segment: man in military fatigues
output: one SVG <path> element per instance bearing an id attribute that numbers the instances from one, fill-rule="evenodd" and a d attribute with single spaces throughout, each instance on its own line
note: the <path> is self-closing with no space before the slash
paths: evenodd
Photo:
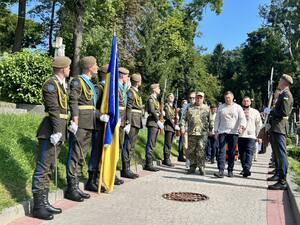
<path id="1" fill-rule="evenodd" d="M 108 68 L 109 64 L 102 66 L 100 70 L 99 71 L 99 77 L 98 77 L 100 81 L 95 85 L 95 87 L 97 94 L 98 100 L 97 98 L 96 111 L 96 123 L 95 130 L 93 130 L 92 137 L 92 149 L 88 167 L 89 178 L 85 186 L 85 189 L 90 191 L 97 192 L 98 190 L 99 166 L 100 161 L 102 154 L 104 129 L 105 127 L 105 122 L 101 121 L 100 119 L 100 115 L 99 111 L 100 111 L 103 98 L 103 94 L 106 76 L 108 72 Z M 104 191 L 104 189 L 101 190 Z"/>
<path id="2" fill-rule="evenodd" d="M 268 186 L 269 189 L 274 190 L 286 190 L 287 188 L 286 178 L 288 166 L 286 147 L 286 137 L 289 131 L 288 122 L 289 115 L 291 114 L 293 103 L 293 97 L 290 91 L 289 86 L 293 84 L 293 80 L 291 76 L 284 74 L 281 78 L 278 85 L 280 92 L 274 108 L 272 109 L 265 109 L 265 113 L 270 113 L 270 140 L 271 146 L 274 154 L 276 174 L 268 179 L 268 181 L 278 181 L 273 185 Z"/>
<path id="3" fill-rule="evenodd" d="M 213 126 L 210 120 L 209 111 L 209 107 L 203 103 L 204 97 L 204 92 L 196 92 L 196 100 L 194 105 L 189 108 L 181 122 L 180 125 L 184 133 L 184 127 L 185 123 L 188 123 L 188 141 L 189 151 L 190 169 L 188 170 L 188 174 L 192 174 L 195 173 L 196 168 L 199 167 L 200 175 L 205 175 L 205 147 L 207 142 L 209 129 Z"/>
<path id="4" fill-rule="evenodd" d="M 87 152 L 91 142 L 92 132 L 95 128 L 96 120 L 96 112 L 97 94 L 93 84 L 92 85 L 91 79 L 93 75 L 97 74 L 98 68 L 95 57 L 88 56 L 81 59 L 82 74 L 71 81 L 70 90 L 70 95 L 69 99 L 70 103 L 71 118 L 72 118 L 70 129 L 71 129 L 71 133 L 69 141 L 69 155 L 67 165 L 67 178 L 68 186 L 65 197 L 74 201 L 82 201 L 91 197 L 90 195 L 80 190 L 78 176 L 81 172 L 85 158 Z"/>
<path id="5" fill-rule="evenodd" d="M 135 148 L 135 144 L 137 140 L 139 131 L 142 127 L 142 111 L 143 105 L 139 90 L 138 89 L 141 85 L 141 74 L 132 74 L 131 79 L 132 85 L 127 94 L 126 118 L 126 125 L 124 129 L 126 134 L 125 135 L 125 139 L 122 154 L 122 167 L 121 176 L 126 178 L 135 179 L 139 177 L 138 174 L 133 173 L 130 169 L 130 161 Z"/>
<path id="6" fill-rule="evenodd" d="M 56 161 L 58 157 L 62 143 L 66 140 L 67 128 L 68 111 L 67 107 L 68 105 L 67 87 L 65 78 L 69 77 L 71 60 L 66 57 L 55 57 L 53 64 L 54 76 L 50 77 L 43 85 L 42 90 L 43 100 L 45 108 L 46 116 L 41 123 L 37 131 L 38 145 L 36 156 L 36 166 L 32 180 L 32 188 L 34 205 L 33 210 L 33 217 L 49 220 L 53 219 L 53 214 L 57 214 L 62 212 L 62 209 L 52 207 L 48 200 L 49 185 L 51 172 L 56 168 Z"/>
<path id="7" fill-rule="evenodd" d="M 167 102 L 164 106 L 164 110 L 165 114 L 164 119 L 165 119 L 164 126 L 164 131 L 165 135 L 164 140 L 164 146 L 163 150 L 164 154 L 164 159 L 162 162 L 163 165 L 170 166 L 170 167 L 174 165 L 171 162 L 170 157 L 172 145 L 175 133 L 175 128 L 177 128 L 174 122 L 175 114 L 175 109 L 173 105 L 174 99 L 174 95 L 171 93 L 170 92 L 167 96 Z"/>
<path id="8" fill-rule="evenodd" d="M 149 115 L 148 116 L 147 120 L 146 125 L 148 129 L 148 132 L 145 156 L 146 160 L 145 167 L 144 165 L 144 170 L 145 170 L 156 172 L 160 170 L 158 168 L 153 166 L 154 150 L 155 152 L 156 143 L 158 135 L 160 129 L 164 129 L 164 125 L 163 124 L 159 119 L 160 113 L 159 108 L 160 110 L 160 104 L 157 98 L 160 93 L 160 89 L 159 84 L 153 84 L 150 86 L 151 90 L 151 94 L 146 103 L 146 108 Z"/>

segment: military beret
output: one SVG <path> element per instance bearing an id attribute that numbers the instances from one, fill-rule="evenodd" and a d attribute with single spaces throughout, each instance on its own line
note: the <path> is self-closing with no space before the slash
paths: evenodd
<path id="1" fill-rule="evenodd" d="M 166 97 L 167 97 L 167 98 L 171 95 L 175 96 L 174 95 L 173 93 L 168 93 Z"/>
<path id="2" fill-rule="evenodd" d="M 196 96 L 200 96 L 204 97 L 205 96 L 204 92 L 196 92 Z"/>
<path id="3" fill-rule="evenodd" d="M 128 75 L 129 74 L 129 70 L 123 67 L 120 67 L 119 70 L 119 72 L 123 74 L 127 74 Z"/>
<path id="4" fill-rule="evenodd" d="M 107 65 L 103 65 L 100 69 L 101 72 L 104 73 L 108 73 L 109 65 L 110 64 L 105 64 Z"/>
<path id="5" fill-rule="evenodd" d="M 285 80 L 285 81 L 291 85 L 293 84 L 293 80 L 291 76 L 286 74 L 283 74 L 281 77 L 281 79 Z"/>
<path id="6" fill-rule="evenodd" d="M 150 88 L 153 90 L 159 87 L 159 84 L 155 83 L 157 84 L 151 84 Z"/>
<path id="7" fill-rule="evenodd" d="M 70 58 L 63 56 L 57 56 L 59 57 L 55 57 L 53 63 L 53 67 L 56 68 L 66 68 L 70 66 L 71 62 Z"/>
<path id="8" fill-rule="evenodd" d="M 96 64 L 97 64 L 96 58 L 92 56 L 85 56 L 87 57 L 83 57 L 81 60 L 81 65 L 82 69 L 87 69 L 95 65 Z"/>
<path id="9" fill-rule="evenodd" d="M 140 74 L 132 74 L 131 79 L 136 82 L 142 81 L 140 80 L 142 79 Z"/>

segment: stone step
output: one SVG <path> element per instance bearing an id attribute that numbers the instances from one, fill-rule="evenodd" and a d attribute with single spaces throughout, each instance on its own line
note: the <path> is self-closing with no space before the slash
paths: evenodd
<path id="1" fill-rule="evenodd" d="M 17 105 L 14 103 L 7 102 L 1 101 L 0 102 L 0 108 L 7 108 L 16 109 Z"/>
<path id="2" fill-rule="evenodd" d="M 0 107 L 0 114 L 23 114 L 27 113 L 27 110 L 23 109 L 10 108 L 8 107 L 9 108 L 5 107 Z"/>

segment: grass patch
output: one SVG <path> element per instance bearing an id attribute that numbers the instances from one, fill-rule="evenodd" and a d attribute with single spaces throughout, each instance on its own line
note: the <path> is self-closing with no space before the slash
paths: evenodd
<path id="1" fill-rule="evenodd" d="M 295 175 L 295 178 L 294 176 L 293 180 L 299 187 L 295 190 L 299 192 L 300 192 L 300 162 L 290 157 L 288 158 L 289 162 L 289 166 L 291 170 Z"/>
<path id="2" fill-rule="evenodd" d="M 0 119 L 0 152 L 1 156 L 0 165 L 0 211 L 4 208 L 9 207 L 15 204 L 31 198 L 31 188 L 32 176 L 35 165 L 35 153 L 37 144 L 36 133 L 39 124 L 42 119 L 42 116 L 29 114 L 21 115 L 13 115 L 1 114 Z M 66 143 L 62 148 L 59 156 L 58 165 L 58 187 L 63 189 L 66 185 L 66 171 L 65 166 L 67 161 L 68 151 L 68 146 Z M 141 129 L 132 162 L 133 166 L 135 161 L 139 164 L 143 163 L 145 159 L 145 148 L 147 140 L 147 129 Z M 159 135 L 156 147 L 155 157 L 158 159 L 162 159 L 163 155 L 163 135 Z M 177 145 L 173 144 L 172 155 L 177 155 Z M 51 180 L 50 188 L 52 191 L 55 187 Z M 121 168 L 121 163 L 119 159 L 118 168 Z M 84 176 L 86 176 L 86 167 L 84 170 Z M 89 157 L 87 155 L 87 163 Z"/>

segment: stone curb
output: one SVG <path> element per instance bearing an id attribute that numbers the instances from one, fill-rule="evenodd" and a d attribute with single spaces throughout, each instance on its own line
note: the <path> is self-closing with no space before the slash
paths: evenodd
<path id="1" fill-rule="evenodd" d="M 293 175 L 292 177 L 288 176 L 287 180 L 288 186 L 288 194 L 292 210 L 296 224 L 300 224 L 300 192 L 295 191 L 295 190 L 298 186 L 299 189 L 299 186 L 292 181 Z"/>

